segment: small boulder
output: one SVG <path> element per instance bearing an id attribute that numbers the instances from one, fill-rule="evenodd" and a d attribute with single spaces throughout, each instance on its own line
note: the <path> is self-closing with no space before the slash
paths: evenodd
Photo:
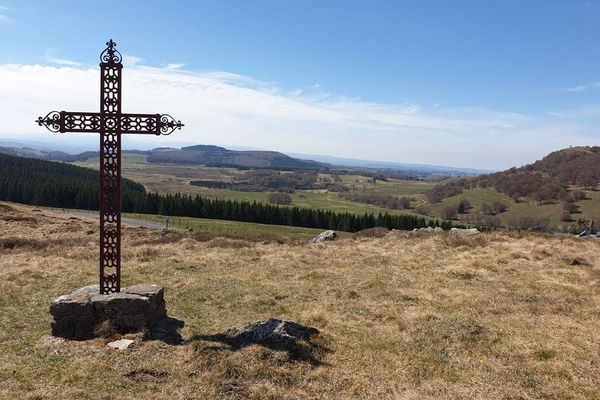
<path id="1" fill-rule="evenodd" d="M 305 326 L 295 322 L 271 318 L 271 319 L 255 322 L 229 329 L 224 334 L 231 344 L 237 347 L 243 347 L 252 344 L 260 344 L 272 347 L 277 347 L 286 348 L 292 345 L 298 340 L 307 341 L 314 335 L 320 334 L 316 328 Z"/>
<path id="2" fill-rule="evenodd" d="M 107 343 L 107 347 L 117 350 L 126 350 L 132 346 L 134 342 L 134 340 L 128 339 L 120 339 Z"/>
<path id="3" fill-rule="evenodd" d="M 320 243 L 320 242 L 329 241 L 335 240 L 337 238 L 337 234 L 332 230 L 327 230 L 316 236 L 309 241 L 309 244 Z"/>
<path id="4" fill-rule="evenodd" d="M 289 354 L 290 360 L 299 361 L 306 361 L 314 365 L 321 365 L 324 354 L 330 351 L 321 337 L 317 337 L 320 332 L 316 328 L 305 326 L 295 322 L 271 318 L 271 319 L 259 321 L 229 329 L 222 333 L 210 335 L 200 336 L 199 339 L 212 342 L 217 342 L 234 349 L 240 349 L 247 346 L 256 345 L 264 347 L 274 351 L 283 351 Z"/>
<path id="5" fill-rule="evenodd" d="M 453 227 L 452 229 L 451 227 L 450 233 L 465 236 L 470 236 L 475 235 L 480 233 L 481 232 L 477 230 L 479 229 L 474 228 L 466 229 Z"/>

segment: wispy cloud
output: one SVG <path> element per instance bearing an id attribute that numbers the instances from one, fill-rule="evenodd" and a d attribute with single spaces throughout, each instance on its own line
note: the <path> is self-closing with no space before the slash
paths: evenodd
<path id="1" fill-rule="evenodd" d="M 166 69 L 172 69 L 170 70 L 179 69 L 184 68 L 186 64 L 184 63 L 170 63 L 166 65 Z"/>
<path id="2" fill-rule="evenodd" d="M 548 112 L 549 115 L 557 117 L 563 119 L 576 119 L 578 120 L 594 118 L 600 118 L 600 106 L 585 106 L 581 107 L 564 110 L 558 111 L 552 111 Z"/>
<path id="3" fill-rule="evenodd" d="M 559 91 L 564 92 L 582 92 L 590 90 L 599 89 L 600 89 L 600 82 L 595 82 L 590 84 L 584 85 L 580 85 L 569 87 L 567 87 L 559 89 Z"/>
<path id="4" fill-rule="evenodd" d="M 54 56 L 55 50 L 53 49 L 47 49 L 42 58 L 45 62 L 53 64 L 61 65 L 66 66 L 81 66 L 81 63 L 72 60 L 56 57 Z"/>
<path id="5" fill-rule="evenodd" d="M 343 98 L 326 92 L 319 86 L 296 90 L 287 90 L 276 84 L 229 72 L 196 72 L 167 66 L 158 68 L 140 65 L 141 60 L 137 58 L 124 71 L 123 109 L 128 112 L 170 113 L 187 124 L 184 130 L 165 138 L 143 138 L 145 146 L 152 147 L 201 143 L 261 148 L 302 153 L 323 154 L 357 158 L 499 169 L 532 161 L 553 150 L 571 145 L 597 143 L 597 124 L 577 117 L 565 118 L 560 111 L 542 118 L 478 107 L 451 107 L 440 105 L 430 106 L 410 103 L 386 104 Z M 96 110 L 98 106 L 98 66 L 84 67 L 72 64 L 59 66 L 19 65 L 0 65 L 0 85 L 4 94 L 0 98 L 0 117 L 5 122 L 0 128 L 0 137 L 30 136 L 38 138 L 46 133 L 31 122 L 34 118 L 51 110 Z M 136 140 L 135 135 L 125 139 L 125 145 Z M 65 135 L 61 140 L 74 140 L 73 136 Z"/>
<path id="6" fill-rule="evenodd" d="M 0 4 L 0 23 L 11 23 L 15 22 L 8 16 L 9 13 L 13 11 L 14 10 L 10 8 Z"/>
<path id="7" fill-rule="evenodd" d="M 134 67 L 144 62 L 144 59 L 140 57 L 135 56 L 126 54 L 123 54 L 122 59 L 123 57 L 122 62 L 124 66 L 129 67 Z"/>

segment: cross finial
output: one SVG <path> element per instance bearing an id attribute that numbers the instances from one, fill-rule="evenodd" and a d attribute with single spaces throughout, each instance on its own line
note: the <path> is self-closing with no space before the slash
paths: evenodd
<path id="1" fill-rule="evenodd" d="M 116 43 L 111 39 L 106 43 L 107 47 L 102 53 L 100 58 L 102 63 L 108 63 L 113 64 L 111 63 L 117 64 L 121 62 L 122 58 L 121 54 L 116 50 Z"/>

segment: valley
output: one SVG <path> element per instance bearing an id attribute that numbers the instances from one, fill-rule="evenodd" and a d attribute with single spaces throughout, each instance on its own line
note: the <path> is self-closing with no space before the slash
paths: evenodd
<path id="1" fill-rule="evenodd" d="M 123 155 L 123 176 L 142 185 L 147 192 L 168 195 L 182 194 L 217 200 L 244 202 L 358 215 L 373 214 L 403 215 L 439 221 L 448 220 L 455 224 L 490 229 L 498 228 L 577 233 L 587 229 L 595 230 L 597 221 L 600 217 L 600 192 L 596 191 L 600 178 L 600 172 L 594 167 L 600 163 L 596 147 L 577 147 L 558 151 L 541 160 L 526 166 L 495 173 L 477 176 L 447 176 L 418 172 L 346 167 L 295 159 L 274 152 L 232 151 L 214 146 L 191 146 L 183 149 L 158 149 L 150 151 L 126 151 Z M 14 153 L 45 159 L 54 157 L 81 167 L 98 170 L 98 157 L 93 153 L 83 153 L 79 155 L 12 149 Z M 266 160 L 286 161 L 286 169 L 248 167 Z"/>

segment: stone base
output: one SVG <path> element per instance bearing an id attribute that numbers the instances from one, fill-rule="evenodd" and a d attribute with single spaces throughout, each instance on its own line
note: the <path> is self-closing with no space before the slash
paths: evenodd
<path id="1" fill-rule="evenodd" d="M 145 329 L 151 329 L 167 316 L 165 307 L 163 287 L 156 285 L 142 284 L 122 289 L 121 293 L 99 294 L 99 286 L 95 285 L 84 287 L 74 291 L 70 294 L 61 296 L 53 301 L 50 307 L 50 312 L 54 319 L 51 324 L 52 330 L 52 335 L 70 339 L 83 340 L 102 335 L 102 330 L 107 330 L 118 333 L 136 332 Z"/>

